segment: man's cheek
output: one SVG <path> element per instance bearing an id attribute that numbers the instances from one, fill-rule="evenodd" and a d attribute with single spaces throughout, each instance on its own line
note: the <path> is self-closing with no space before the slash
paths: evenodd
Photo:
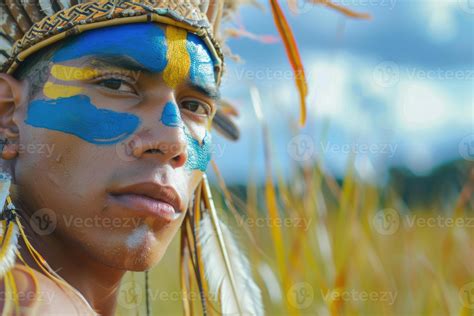
<path id="1" fill-rule="evenodd" d="M 188 158 L 184 167 L 188 170 L 199 170 L 205 172 L 210 161 L 212 156 L 212 139 L 210 134 L 206 131 L 204 139 L 200 142 L 194 138 L 186 127 L 184 127 L 184 131 L 187 143 L 187 150 Z"/>
<path id="2" fill-rule="evenodd" d="M 90 143 L 98 145 L 109 145 L 119 143 L 134 133 L 140 125 L 140 120 L 138 116 L 128 113 L 117 112 L 106 109 L 100 109 L 94 106 L 88 96 L 82 95 L 75 95 L 75 96 L 50 100 L 34 100 L 28 107 L 27 117 L 25 123 L 38 128 L 45 128 L 51 130 L 59 131 L 76 136 Z"/>

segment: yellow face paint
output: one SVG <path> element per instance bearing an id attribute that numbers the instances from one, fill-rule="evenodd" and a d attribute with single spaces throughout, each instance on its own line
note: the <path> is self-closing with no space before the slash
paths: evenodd
<path id="1" fill-rule="evenodd" d="M 54 64 L 51 69 L 51 75 L 56 79 L 63 81 L 88 80 L 96 77 L 100 74 L 97 70 L 90 68 L 83 68 Z M 47 82 L 44 86 L 43 91 L 44 95 L 49 98 L 54 99 L 71 97 L 79 94 L 84 90 L 80 87 L 63 85 L 51 82 Z"/>
<path id="2" fill-rule="evenodd" d="M 185 81 L 188 76 L 191 64 L 191 60 L 186 46 L 187 40 L 187 34 L 186 30 L 171 26 L 166 26 L 167 54 L 168 63 L 164 71 L 163 76 L 165 82 L 169 87 L 174 88 L 183 81 Z"/>
<path id="3" fill-rule="evenodd" d="M 84 90 L 80 87 L 73 86 L 69 86 L 57 84 L 51 82 L 47 82 L 44 86 L 43 91 L 44 95 L 49 98 L 52 99 L 65 98 L 74 96 L 79 94 Z"/>
<path id="4" fill-rule="evenodd" d="M 90 68 L 81 68 L 56 64 L 52 66 L 51 73 L 53 77 L 59 80 L 65 81 L 82 80 L 87 80 L 92 79 L 98 76 L 100 72 L 94 69 Z"/>

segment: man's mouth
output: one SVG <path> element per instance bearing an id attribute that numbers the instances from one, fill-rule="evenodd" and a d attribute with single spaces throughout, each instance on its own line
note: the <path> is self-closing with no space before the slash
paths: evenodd
<path id="1" fill-rule="evenodd" d="M 181 202 L 176 190 L 171 187 L 163 186 L 157 183 L 151 182 L 145 182 L 132 185 L 109 192 L 109 196 L 113 201 L 118 203 L 127 208 L 137 212 L 137 216 L 143 216 L 147 217 L 151 216 L 160 218 L 167 222 L 171 222 L 178 219 L 182 213 L 180 209 Z"/>

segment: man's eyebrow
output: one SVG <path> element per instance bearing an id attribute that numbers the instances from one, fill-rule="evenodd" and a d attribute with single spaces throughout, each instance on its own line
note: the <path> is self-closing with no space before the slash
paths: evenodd
<path id="1" fill-rule="evenodd" d="M 138 62 L 130 56 L 126 55 L 93 55 L 85 60 L 85 64 L 95 67 L 100 68 L 115 68 L 127 70 L 132 71 L 136 71 L 148 73 L 152 74 L 152 71 Z M 203 85 L 187 80 L 187 86 L 191 89 L 196 91 L 215 101 L 220 100 L 221 96 L 219 89 L 216 85 Z"/>
<path id="2" fill-rule="evenodd" d="M 109 55 L 101 56 L 95 55 L 86 59 L 85 64 L 95 67 L 100 68 L 115 68 L 127 70 L 132 71 L 137 71 L 151 73 L 151 70 L 144 66 L 133 58 L 129 56 L 125 55 Z"/>
<path id="3" fill-rule="evenodd" d="M 217 86 L 213 85 L 205 85 L 205 86 L 188 81 L 187 84 L 190 89 L 202 94 L 211 99 L 214 101 L 219 101 L 221 97 L 220 91 L 219 90 Z"/>

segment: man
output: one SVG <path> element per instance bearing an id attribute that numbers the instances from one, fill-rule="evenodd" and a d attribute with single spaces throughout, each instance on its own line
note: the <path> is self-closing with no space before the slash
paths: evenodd
<path id="1" fill-rule="evenodd" d="M 0 302 L 4 315 L 113 315 L 116 310 L 117 294 L 121 279 L 127 271 L 147 271 L 160 261 L 172 239 L 181 227 L 181 266 L 171 273 L 181 278 L 185 314 L 190 315 L 195 304 L 187 297 L 196 282 L 203 313 L 217 304 L 223 314 L 262 315 L 261 294 L 249 274 L 248 262 L 238 252 L 228 230 L 218 220 L 204 172 L 211 158 L 210 124 L 234 139 L 237 133 L 231 122 L 219 113 L 219 86 L 223 71 L 223 55 L 216 39 L 222 17 L 230 15 L 240 1 L 212 0 L 191 0 L 37 1 L 5 1 L 0 2 L 0 103 L 0 130 L 2 165 L 0 178 L 0 218 L 0 276 L 3 280 Z M 295 73 L 295 81 L 299 91 L 303 123 L 307 89 L 303 68 L 290 29 L 276 0 L 270 0 L 271 8 Z"/>
<path id="2" fill-rule="evenodd" d="M 201 205 L 197 190 L 209 193 L 202 181 L 211 156 L 211 140 L 209 128 L 216 113 L 219 96 L 218 88 L 222 70 L 222 54 L 211 32 L 208 16 L 212 22 L 220 19 L 214 5 L 197 1 L 104 1 L 76 4 L 63 1 L 50 5 L 4 1 L 2 8 L 2 40 L 18 40 L 4 61 L 4 72 L 0 74 L 0 136 L 3 140 L 3 187 L 12 182 L 10 193 L 4 188 L 6 203 L 2 216 L 3 237 L 1 253 L 14 258 L 15 248 L 19 249 L 14 267 L 8 265 L 9 260 L 1 261 L 3 266 L 2 310 L 8 314 L 71 315 L 113 315 L 116 309 L 117 295 L 121 279 L 127 271 L 146 271 L 158 263 L 186 217 L 188 208 Z M 257 313 L 258 307 L 240 305 L 236 311 Z M 187 255 L 195 256 L 197 250 L 187 243 Z M 260 301 L 259 291 L 254 289 L 254 302 Z M 19 246 L 15 242 L 17 233 L 20 237 Z M 236 281 L 231 277 L 234 294 Z M 175 272 L 177 280 L 181 272 L 177 268 Z"/>

